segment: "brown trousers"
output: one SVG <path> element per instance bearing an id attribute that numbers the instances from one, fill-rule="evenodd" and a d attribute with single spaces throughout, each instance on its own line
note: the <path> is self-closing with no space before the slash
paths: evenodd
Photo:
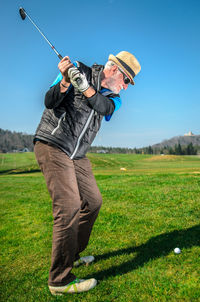
<path id="1" fill-rule="evenodd" d="M 52 198 L 53 216 L 54 220 L 53 229 L 53 234 L 52 253 L 51 266 L 49 276 L 49 285 L 54 286 L 63 286 L 77 278 L 71 272 L 75 260 L 79 259 L 79 253 L 83 251 L 87 246 L 93 225 L 98 215 L 102 202 L 102 198 L 93 175 L 89 159 L 85 158 L 78 160 L 72 160 L 63 152 L 55 146 L 37 141 L 34 148 L 36 158 L 46 180 L 47 187 Z"/>

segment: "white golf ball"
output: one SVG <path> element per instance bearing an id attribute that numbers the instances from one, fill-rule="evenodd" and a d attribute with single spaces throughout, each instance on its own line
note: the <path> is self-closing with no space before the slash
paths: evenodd
<path id="1" fill-rule="evenodd" d="M 174 253 L 176 254 L 180 254 L 181 252 L 180 247 L 179 249 L 178 247 L 174 249 Z"/>

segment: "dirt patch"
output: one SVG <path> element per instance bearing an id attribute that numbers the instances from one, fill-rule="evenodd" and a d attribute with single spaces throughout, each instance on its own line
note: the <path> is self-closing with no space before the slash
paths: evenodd
<path id="1" fill-rule="evenodd" d="M 174 161 L 181 158 L 179 157 L 181 156 L 173 155 L 156 155 L 154 156 L 150 157 L 152 158 L 147 158 L 146 161 L 166 161 L 164 160 L 170 161 Z"/>

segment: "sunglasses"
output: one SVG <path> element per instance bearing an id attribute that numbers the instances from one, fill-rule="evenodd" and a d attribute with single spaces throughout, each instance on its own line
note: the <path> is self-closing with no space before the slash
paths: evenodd
<path id="1" fill-rule="evenodd" d="M 130 80 L 123 71 L 119 68 L 118 69 L 123 75 L 123 79 L 125 84 L 129 84 L 130 82 Z"/>

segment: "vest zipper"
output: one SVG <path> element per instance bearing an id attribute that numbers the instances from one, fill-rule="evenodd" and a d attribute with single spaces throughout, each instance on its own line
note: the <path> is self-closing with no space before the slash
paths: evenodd
<path id="1" fill-rule="evenodd" d="M 91 120 L 94 113 L 94 109 L 92 109 L 92 110 L 84 127 L 79 137 L 78 138 L 77 143 L 75 147 L 74 151 L 70 157 L 70 159 L 73 159 L 75 156 L 78 150 L 81 140 L 85 133 L 89 125 Z M 97 91 L 99 91 L 100 87 L 100 79 L 102 68 L 101 69 L 98 75 L 98 77 L 97 84 L 98 82 Z"/>
<path id="2" fill-rule="evenodd" d="M 89 124 L 92 118 L 94 111 L 94 110 L 93 108 L 86 123 L 79 137 L 78 138 L 76 146 L 73 153 L 70 157 L 70 159 L 73 159 L 79 147 L 80 143 L 81 140 L 86 131 Z"/>
<path id="3" fill-rule="evenodd" d="M 64 119 L 64 118 L 66 114 L 66 112 L 62 114 L 58 121 L 58 124 L 56 128 L 54 128 L 54 129 L 51 133 L 53 136 L 55 132 L 59 129 L 62 119 Z"/>

